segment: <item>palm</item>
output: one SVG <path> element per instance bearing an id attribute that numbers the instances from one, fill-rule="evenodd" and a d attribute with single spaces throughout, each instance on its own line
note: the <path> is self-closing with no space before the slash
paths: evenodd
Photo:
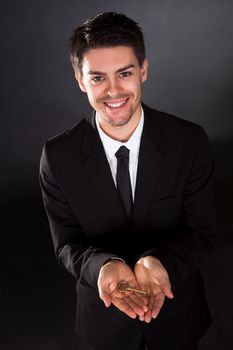
<path id="1" fill-rule="evenodd" d="M 171 298 L 170 284 L 167 272 L 162 265 L 155 257 L 148 257 L 140 259 L 135 266 L 134 271 L 136 278 L 141 289 L 147 290 L 148 300 L 148 310 L 143 317 L 139 319 L 144 320 L 149 323 L 151 319 L 157 317 L 163 304 L 165 299 L 165 295 Z"/>
<path id="2" fill-rule="evenodd" d="M 162 285 L 161 284 L 161 274 L 159 270 L 154 268 L 153 264 L 148 264 L 146 267 L 142 264 L 139 263 L 135 265 L 134 272 L 138 282 L 141 287 L 143 286 L 147 286 L 152 284 L 158 286 Z"/>
<path id="3" fill-rule="evenodd" d="M 104 265 L 100 272 L 98 283 L 99 290 L 101 299 L 103 299 L 106 306 L 110 306 L 111 303 L 117 307 L 120 310 L 126 313 L 129 317 L 136 318 L 137 315 L 142 316 L 147 309 L 146 306 L 147 302 L 145 298 L 129 291 L 123 292 L 118 291 L 118 286 L 122 281 L 126 282 L 133 288 L 139 289 L 139 287 L 134 274 L 128 265 L 122 262 L 117 261 L 113 261 L 105 265 Z"/>
<path id="4" fill-rule="evenodd" d="M 171 291 L 171 287 L 168 274 L 166 270 L 160 262 L 159 260 L 154 257 L 150 256 L 149 256 L 139 260 L 135 266 L 134 271 L 137 280 L 141 288 L 144 284 L 152 287 L 156 287 L 160 286 L 167 297 L 173 297 L 173 295 Z"/>

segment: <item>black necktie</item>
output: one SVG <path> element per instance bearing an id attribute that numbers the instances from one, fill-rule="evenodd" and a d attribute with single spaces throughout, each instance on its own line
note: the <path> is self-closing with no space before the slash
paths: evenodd
<path id="1" fill-rule="evenodd" d="M 129 168 L 129 151 L 125 146 L 121 146 L 116 153 L 117 161 L 117 173 L 116 177 L 117 189 L 119 196 L 126 213 L 128 220 L 130 220 L 132 209 L 133 200 L 132 199 L 132 192 L 130 179 Z"/>

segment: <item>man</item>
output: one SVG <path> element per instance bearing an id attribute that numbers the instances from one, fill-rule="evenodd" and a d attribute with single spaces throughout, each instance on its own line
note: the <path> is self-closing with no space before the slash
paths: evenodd
<path id="1" fill-rule="evenodd" d="M 135 22 L 122 14 L 104 13 L 88 20 L 75 30 L 70 40 L 72 65 L 81 90 L 86 93 L 90 103 L 94 110 L 92 115 L 69 130 L 49 140 L 44 147 L 41 159 L 40 178 L 44 202 L 49 221 L 57 259 L 77 278 L 77 333 L 79 350 L 137 350 L 141 349 L 162 350 L 196 350 L 199 340 L 209 326 L 210 316 L 203 289 L 203 283 L 199 269 L 213 249 L 214 211 L 213 179 L 214 169 L 207 138 L 202 128 L 195 124 L 150 108 L 141 102 L 142 94 L 142 84 L 147 80 L 148 66 L 142 32 Z"/>

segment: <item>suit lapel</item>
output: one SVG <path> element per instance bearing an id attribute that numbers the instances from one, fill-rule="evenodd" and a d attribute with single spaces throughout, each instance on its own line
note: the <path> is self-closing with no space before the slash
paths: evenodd
<path id="1" fill-rule="evenodd" d="M 132 229 L 143 228 L 154 192 L 155 187 L 159 177 L 165 160 L 165 156 L 159 123 L 156 116 L 156 112 L 152 110 L 143 104 L 145 120 L 141 140 L 138 165 L 134 205 L 132 217 Z M 118 228 L 127 223 L 123 209 L 119 199 L 102 143 L 98 134 L 95 123 L 95 112 L 91 117 L 87 120 L 83 144 L 83 148 L 84 160 L 83 164 L 91 185 L 111 221 L 112 228 Z"/>
<path id="2" fill-rule="evenodd" d="M 104 149 L 96 128 L 95 119 L 95 113 L 93 113 L 91 117 L 87 120 L 85 133 L 83 145 L 84 161 L 83 165 L 90 181 L 91 186 L 98 197 L 107 214 L 111 221 L 112 228 L 116 228 L 126 223 L 126 219 L 117 192 L 112 176 L 110 167 L 107 160 Z"/>
<path id="3" fill-rule="evenodd" d="M 143 132 L 142 134 L 140 148 L 138 164 L 137 177 L 135 193 L 134 209 L 132 219 L 132 229 L 139 229 L 143 227 L 147 215 L 157 182 L 161 173 L 161 171 L 164 165 L 165 156 L 159 123 L 156 116 L 156 112 L 152 110 L 143 104 L 144 114 L 145 116 Z"/>

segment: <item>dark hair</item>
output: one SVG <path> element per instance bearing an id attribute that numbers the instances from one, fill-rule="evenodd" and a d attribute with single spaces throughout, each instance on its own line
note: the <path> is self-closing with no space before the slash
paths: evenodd
<path id="1" fill-rule="evenodd" d="M 69 43 L 71 55 L 71 61 L 74 68 L 82 69 L 82 63 L 84 55 L 89 49 L 120 46 L 127 46 L 132 48 L 138 60 L 140 66 L 142 66 L 145 56 L 145 47 L 143 35 L 141 29 L 136 22 L 126 16 L 126 15 L 113 12 L 104 12 L 106 13 L 99 14 L 86 20 L 84 24 L 75 29 L 70 38 Z"/>

